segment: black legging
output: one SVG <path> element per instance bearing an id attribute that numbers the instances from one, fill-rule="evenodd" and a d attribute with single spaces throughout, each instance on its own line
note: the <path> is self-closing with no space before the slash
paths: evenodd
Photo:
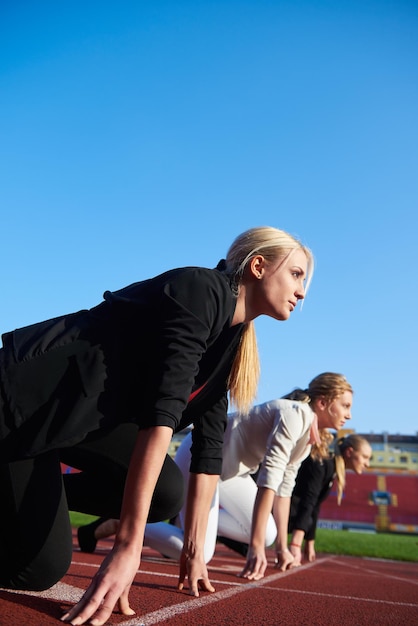
<path id="1" fill-rule="evenodd" d="M 78 445 L 58 451 L 49 452 L 35 458 L 0 465 L 0 586 L 13 589 L 40 590 L 49 588 L 63 577 L 71 563 L 72 551 L 72 537 L 68 510 L 72 510 L 107 517 L 119 518 L 127 470 L 138 430 L 134 424 L 121 424 L 109 430 L 91 435 Z M 153 522 L 165 520 L 175 516 L 183 505 L 183 476 L 171 457 L 167 456 L 157 483 L 151 505 L 148 521 Z M 83 471 L 77 473 L 61 475 L 60 461 Z"/>

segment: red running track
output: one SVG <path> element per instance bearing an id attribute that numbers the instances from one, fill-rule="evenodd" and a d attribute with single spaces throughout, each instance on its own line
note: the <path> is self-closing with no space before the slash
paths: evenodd
<path id="1" fill-rule="evenodd" d="M 132 587 L 130 601 L 137 616 L 127 617 L 115 613 L 107 624 L 130 626 L 162 624 L 169 626 L 281 626 L 358 626 L 363 623 L 369 626 L 412 626 L 418 624 L 418 565 L 414 563 L 325 555 L 319 556 L 315 562 L 281 573 L 270 566 L 264 579 L 255 583 L 236 577 L 244 563 L 243 558 L 218 543 L 216 554 L 209 566 L 211 580 L 217 590 L 214 594 L 202 593 L 200 598 L 194 598 L 176 589 L 178 566 L 176 562 L 166 559 L 149 549 L 145 548 L 142 564 Z M 57 626 L 59 617 L 80 597 L 110 546 L 108 541 L 99 542 L 97 551 L 94 555 L 80 553 L 75 543 L 72 565 L 67 575 L 51 589 L 42 593 L 12 592 L 0 589 L 0 626 Z M 272 563 L 272 552 L 269 556 Z"/>

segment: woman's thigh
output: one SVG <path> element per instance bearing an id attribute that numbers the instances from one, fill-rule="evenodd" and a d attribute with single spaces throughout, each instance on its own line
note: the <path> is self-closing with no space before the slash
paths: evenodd
<path id="1" fill-rule="evenodd" d="M 238 476 L 219 483 L 219 503 L 220 507 L 219 518 L 218 535 L 246 543 L 249 543 L 251 535 L 251 529 L 254 504 L 257 493 L 257 486 L 253 479 L 249 474 L 244 476 Z M 266 531 L 266 545 L 270 545 L 274 541 L 276 534 L 276 527 L 272 515 L 270 515 L 268 521 Z"/>
<path id="2" fill-rule="evenodd" d="M 127 423 L 118 425 L 107 430 L 90 436 L 75 446 L 61 451 L 61 460 L 70 466 L 79 469 L 80 473 L 65 474 L 64 481 L 69 509 L 106 517 L 119 518 L 128 468 L 137 437 L 141 434 L 136 424 Z M 148 522 L 156 522 L 174 517 L 179 511 L 183 503 L 184 489 L 182 473 L 172 459 L 167 454 L 155 488 L 150 510 Z"/>

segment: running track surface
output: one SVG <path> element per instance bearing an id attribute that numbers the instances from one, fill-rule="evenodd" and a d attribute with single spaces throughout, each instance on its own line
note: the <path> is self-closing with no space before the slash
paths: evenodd
<path id="1" fill-rule="evenodd" d="M 243 567 L 244 559 L 219 543 L 215 556 L 209 565 L 210 579 L 216 590 L 215 594 L 201 593 L 200 598 L 192 598 L 186 591 L 177 591 L 178 564 L 145 547 L 141 566 L 131 590 L 130 603 L 137 616 L 127 617 L 114 613 L 108 624 L 131 626 L 162 624 L 168 626 L 297 626 L 360 626 L 411 626 L 418 625 L 418 564 L 413 563 L 319 554 L 316 561 L 282 573 L 270 566 L 264 578 L 257 582 L 246 581 L 235 576 Z M 12 592 L 0 589 L 0 626 L 57 626 L 59 617 L 80 597 L 111 545 L 111 541 L 101 541 L 94 555 L 79 552 L 75 538 L 72 566 L 63 580 L 46 592 Z M 268 556 L 272 565 L 273 557 L 272 551 Z"/>

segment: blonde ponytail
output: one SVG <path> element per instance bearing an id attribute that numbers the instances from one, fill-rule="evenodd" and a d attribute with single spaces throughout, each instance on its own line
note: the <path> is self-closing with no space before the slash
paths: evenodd
<path id="1" fill-rule="evenodd" d="M 342 497 L 346 482 L 345 471 L 345 465 L 343 456 L 340 454 L 336 454 L 335 459 L 336 476 L 337 492 L 337 504 L 340 505 L 341 503 Z"/>
<path id="2" fill-rule="evenodd" d="M 333 440 L 333 436 L 327 428 L 319 429 L 320 444 L 315 443 L 312 445 L 310 454 L 313 459 L 317 461 L 321 461 L 324 459 L 329 458 L 330 454 L 330 444 Z"/>
<path id="3" fill-rule="evenodd" d="M 260 373 L 260 364 L 254 323 L 250 322 L 245 326 L 237 354 L 233 364 L 229 380 L 229 385 L 230 397 L 233 404 L 241 413 L 247 413 L 251 407 L 256 396 Z"/>

